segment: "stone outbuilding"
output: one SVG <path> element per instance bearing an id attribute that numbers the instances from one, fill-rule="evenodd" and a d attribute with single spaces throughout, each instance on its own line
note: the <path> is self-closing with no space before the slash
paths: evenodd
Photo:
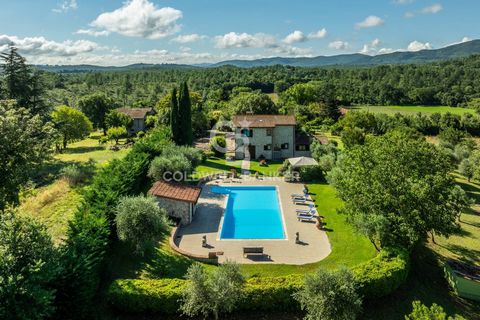
<path id="1" fill-rule="evenodd" d="M 130 135 L 131 134 L 135 134 L 141 131 L 145 131 L 147 127 L 146 122 L 147 116 L 155 114 L 154 110 L 151 108 L 117 108 L 116 111 L 127 115 L 132 118 L 133 121 L 132 126 L 129 130 Z"/>
<path id="2" fill-rule="evenodd" d="M 156 198 L 160 207 L 164 208 L 169 216 L 175 219 L 178 219 L 182 225 L 187 225 L 191 223 L 193 219 L 193 215 L 195 214 L 196 205 L 201 192 L 201 188 L 184 184 L 162 181 L 157 181 L 152 186 L 148 193 Z"/>

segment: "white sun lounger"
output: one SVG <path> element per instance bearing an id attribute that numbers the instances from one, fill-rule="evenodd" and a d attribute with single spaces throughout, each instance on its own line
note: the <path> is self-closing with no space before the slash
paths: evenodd
<path id="1" fill-rule="evenodd" d="M 317 214 L 317 211 L 313 208 L 309 208 L 311 209 L 296 209 L 297 214 L 298 213 L 311 214 Z"/>
<path id="2" fill-rule="evenodd" d="M 297 217 L 298 221 L 311 221 L 317 218 L 317 216 L 312 214 L 301 213 L 297 213 Z"/>

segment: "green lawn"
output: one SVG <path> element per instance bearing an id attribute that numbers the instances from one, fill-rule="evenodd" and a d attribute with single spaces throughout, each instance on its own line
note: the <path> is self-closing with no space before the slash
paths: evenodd
<path id="1" fill-rule="evenodd" d="M 368 111 L 374 113 L 380 113 L 393 114 L 397 113 L 408 114 L 415 114 L 420 112 L 428 114 L 437 112 L 442 114 L 449 112 L 453 114 L 462 115 L 466 113 L 475 113 L 474 109 L 462 108 L 458 107 L 438 106 L 354 106 L 349 109 L 356 110 Z"/>
<path id="2" fill-rule="evenodd" d="M 109 149 L 110 143 L 104 145 L 100 145 L 98 141 L 98 136 L 93 135 L 85 139 L 74 143 L 69 144 L 66 149 L 61 153 L 55 154 L 55 159 L 64 162 L 86 162 L 90 159 L 95 160 L 98 164 L 102 164 L 108 161 L 116 158 L 120 158 L 126 155 L 129 149 L 122 149 L 115 151 Z M 124 143 L 124 140 L 120 140 L 120 144 Z"/>
<path id="3" fill-rule="evenodd" d="M 195 168 L 196 173 L 193 177 L 201 177 L 206 175 L 211 174 L 222 172 L 230 172 L 231 169 L 236 169 L 238 174 L 241 172 L 241 168 L 242 160 L 228 161 L 222 158 L 213 157 L 206 160 L 206 161 Z M 282 161 L 267 161 L 267 166 L 260 166 L 259 160 L 251 160 L 250 163 L 250 171 L 253 176 L 257 171 L 260 175 L 271 176 L 278 176 L 278 170 L 284 162 Z"/>

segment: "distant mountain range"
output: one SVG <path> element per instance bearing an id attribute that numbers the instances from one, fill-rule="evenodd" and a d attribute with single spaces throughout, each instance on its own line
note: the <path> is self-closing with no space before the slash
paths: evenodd
<path id="1" fill-rule="evenodd" d="M 480 54 L 480 40 L 472 40 L 472 41 L 456 44 L 439 49 L 431 50 L 423 50 L 415 52 L 395 52 L 387 54 L 372 56 L 361 54 L 347 54 L 331 56 L 305 57 L 293 58 L 277 57 L 252 60 L 232 60 L 211 64 L 186 65 L 172 64 L 135 64 L 119 67 L 108 67 L 89 65 L 37 65 L 36 67 L 43 70 L 54 72 L 70 72 L 115 71 L 150 69 L 173 68 L 195 68 L 216 67 L 228 65 L 246 68 L 279 65 L 284 65 L 300 67 L 354 66 L 369 66 L 389 64 L 400 64 L 425 63 L 445 60 L 465 57 L 476 54 Z"/>

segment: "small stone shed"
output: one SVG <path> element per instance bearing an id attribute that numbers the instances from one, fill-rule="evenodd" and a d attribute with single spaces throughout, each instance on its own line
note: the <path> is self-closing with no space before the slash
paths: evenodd
<path id="1" fill-rule="evenodd" d="M 156 181 L 148 193 L 156 198 L 159 206 L 166 209 L 168 215 L 179 220 L 182 225 L 187 225 L 191 223 L 195 212 L 197 202 L 201 192 L 201 188 L 184 184 L 162 181 Z"/>

